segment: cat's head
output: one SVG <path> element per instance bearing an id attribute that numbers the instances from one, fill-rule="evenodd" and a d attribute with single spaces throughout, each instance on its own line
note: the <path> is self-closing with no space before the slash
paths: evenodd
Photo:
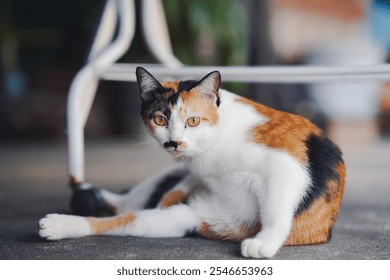
<path id="1" fill-rule="evenodd" d="M 149 132 L 159 143 L 163 148 L 172 154 L 177 156 L 192 157 L 205 151 L 219 121 L 219 115 L 218 108 L 220 104 L 219 89 L 221 77 L 218 71 L 211 72 L 199 81 L 192 81 L 171 82 L 161 83 L 142 67 L 137 67 L 136 74 L 142 103 L 141 114 L 144 122 Z"/>

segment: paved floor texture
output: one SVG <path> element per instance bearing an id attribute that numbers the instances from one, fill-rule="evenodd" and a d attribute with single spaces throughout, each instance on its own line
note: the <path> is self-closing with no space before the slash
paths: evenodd
<path id="1" fill-rule="evenodd" d="M 100 236 L 50 242 L 42 240 L 38 235 L 38 220 L 49 212 L 69 213 L 69 203 L 70 191 L 66 186 L 67 181 L 66 164 L 66 143 L 52 144 L 13 143 L 0 145 L 0 259 L 241 259 L 238 243 L 205 240 L 200 238 L 173 238 L 157 239 L 126 237 L 112 237 Z M 373 140 L 368 142 L 342 145 L 348 169 L 347 187 L 341 212 L 333 231 L 333 238 L 328 244 L 311 246 L 283 247 L 274 259 L 390 259 L 390 142 L 379 140 Z M 140 181 L 169 163 L 171 159 L 148 141 L 134 144 L 124 140 L 114 141 L 86 142 L 87 179 L 95 184 L 115 191 L 119 191 Z"/>

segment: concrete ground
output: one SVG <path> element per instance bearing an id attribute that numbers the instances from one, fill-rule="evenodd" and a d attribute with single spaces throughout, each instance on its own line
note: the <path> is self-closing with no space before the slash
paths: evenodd
<path id="1" fill-rule="evenodd" d="M 19 143 L 0 144 L 0 259 L 241 259 L 239 252 L 239 244 L 219 241 L 211 241 L 198 238 L 177 238 L 155 239 L 128 237 L 91 237 L 51 242 L 42 240 L 38 235 L 38 220 L 49 212 L 68 213 L 70 192 L 67 187 L 66 156 L 66 143 L 49 144 Z M 371 139 L 363 142 L 349 141 L 341 143 L 348 169 L 347 187 L 341 212 L 333 231 L 333 237 L 329 244 L 311 246 L 283 247 L 274 259 L 390 259 L 390 141 Z M 170 158 L 149 140 L 133 143 L 123 140 L 88 141 L 86 147 L 87 177 L 90 182 L 110 190 L 119 191 L 140 181 L 170 162 Z"/>

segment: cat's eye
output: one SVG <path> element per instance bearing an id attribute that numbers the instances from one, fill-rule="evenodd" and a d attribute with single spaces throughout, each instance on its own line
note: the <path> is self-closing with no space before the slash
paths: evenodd
<path id="1" fill-rule="evenodd" d="M 192 117 L 187 120 L 187 124 L 191 127 L 195 127 L 195 126 L 199 125 L 200 121 L 200 118 L 198 117 Z"/>
<path id="2" fill-rule="evenodd" d="M 157 114 L 154 118 L 154 122 L 158 125 L 161 126 L 165 126 L 167 123 L 167 119 L 165 117 L 158 115 Z"/>

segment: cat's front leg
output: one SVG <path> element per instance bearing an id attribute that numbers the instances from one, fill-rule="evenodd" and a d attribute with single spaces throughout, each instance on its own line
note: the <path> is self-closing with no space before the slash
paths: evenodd
<path id="1" fill-rule="evenodd" d="M 244 257 L 261 258 L 272 258 L 283 245 L 287 239 L 290 233 L 295 210 L 308 184 L 309 179 L 304 168 L 292 160 L 286 159 L 283 157 L 280 159 L 274 159 L 274 161 L 269 163 L 268 185 L 265 187 L 265 191 L 261 191 L 254 188 L 254 193 L 257 198 L 259 206 L 262 229 L 255 237 L 244 240 L 241 245 L 241 252 Z"/>

